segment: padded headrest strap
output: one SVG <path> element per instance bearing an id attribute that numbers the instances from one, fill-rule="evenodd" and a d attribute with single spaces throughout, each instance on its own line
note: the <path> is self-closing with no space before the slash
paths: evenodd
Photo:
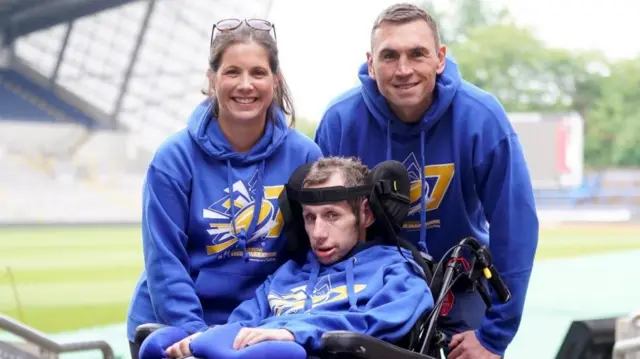
<path id="1" fill-rule="evenodd" d="M 372 186 L 369 185 L 360 186 L 347 188 L 342 186 L 338 186 L 319 188 L 307 188 L 298 190 L 288 186 L 287 191 L 290 200 L 295 200 L 302 204 L 316 204 L 333 203 L 347 200 L 356 199 L 360 197 L 368 197 L 371 192 Z"/>

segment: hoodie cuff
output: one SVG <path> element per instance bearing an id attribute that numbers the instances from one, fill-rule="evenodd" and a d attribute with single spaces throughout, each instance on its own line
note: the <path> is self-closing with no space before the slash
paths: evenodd
<path id="1" fill-rule="evenodd" d="M 487 341 L 483 338 L 482 333 L 480 329 L 474 331 L 476 337 L 482 346 L 487 350 L 492 353 L 501 357 L 503 356 L 506 350 L 506 348 L 502 349 L 498 348 Z"/>
<path id="2" fill-rule="evenodd" d="M 191 335 L 197 332 L 203 332 L 205 331 L 210 327 L 203 322 L 198 321 L 196 322 L 189 322 L 182 325 L 179 327 L 181 328 Z"/>

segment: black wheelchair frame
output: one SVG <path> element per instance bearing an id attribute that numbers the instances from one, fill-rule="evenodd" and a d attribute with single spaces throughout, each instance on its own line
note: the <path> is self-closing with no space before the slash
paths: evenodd
<path id="1" fill-rule="evenodd" d="M 491 299 L 486 284 L 489 284 L 502 302 L 509 302 L 511 294 L 492 263 L 492 257 L 488 248 L 471 237 L 467 237 L 451 248 L 435 266 L 430 261 L 424 270 L 431 282 L 430 286 L 434 297 L 435 305 L 433 309 L 423 315 L 413 328 L 402 340 L 395 344 L 362 334 L 346 331 L 333 331 L 325 333 L 322 337 L 324 349 L 321 353 L 308 353 L 310 358 L 333 359 L 352 359 L 356 358 L 369 359 L 433 359 L 437 357 L 446 358 L 446 337 L 438 327 L 442 322 L 441 309 L 448 292 L 458 283 L 479 292 L 489 310 L 491 306 Z M 145 339 L 156 330 L 166 326 L 149 322 L 136 328 L 135 343 L 140 347 Z M 464 248 L 470 250 L 470 256 L 463 253 Z M 468 265 L 463 264 L 464 259 Z M 440 270 L 443 274 L 439 275 Z"/>

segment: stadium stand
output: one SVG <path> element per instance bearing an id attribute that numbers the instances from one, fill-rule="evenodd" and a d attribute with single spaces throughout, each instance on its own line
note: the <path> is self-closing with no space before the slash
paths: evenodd
<path id="1" fill-rule="evenodd" d="M 251 0 L 240 2 L 212 1 L 208 2 L 164 1 L 136 1 L 120 7 L 75 20 L 72 26 L 63 23 L 56 27 L 27 35 L 17 41 L 15 47 L 17 62 L 35 70 L 45 77 L 54 78 L 57 84 L 94 106 L 131 133 L 144 133 L 138 137 L 141 147 L 152 152 L 167 134 L 183 127 L 185 121 L 194 105 L 202 99 L 200 91 L 204 84 L 207 65 L 209 39 L 212 23 L 226 17 L 264 17 L 269 11 L 272 1 Z M 65 58 L 57 65 L 56 59 L 62 47 Z"/>
<path id="2" fill-rule="evenodd" d="M 4 79 L 0 78 L 0 82 L 3 86 L 0 90 L 0 107 L 3 113 L 2 119 L 6 118 L 30 120 L 40 120 L 53 121 L 54 117 L 49 114 L 47 110 L 39 107 L 37 102 L 32 100 L 33 104 L 29 103 L 28 95 L 21 91 L 10 83 L 3 81 Z"/>
<path id="3" fill-rule="evenodd" d="M 121 223 L 134 222 L 139 216 L 141 184 L 138 180 L 128 183 L 124 181 L 112 182 L 107 186 L 96 183 L 76 181 L 72 167 L 64 168 L 53 168 L 48 172 L 42 169 L 43 164 L 30 162 L 25 157 L 5 154 L 0 160 L 3 170 L 0 174 L 0 186 L 3 190 L 0 194 L 0 213 L 3 222 L 15 224 L 30 223 L 60 224 L 95 223 Z"/>
<path id="4" fill-rule="evenodd" d="M 75 8 L 69 8 L 69 1 L 0 0 L 0 84 L 0 146 L 4 154 L 0 159 L 3 170 L 0 176 L 0 224 L 33 223 L 140 222 L 141 188 L 147 164 L 158 145 L 171 133 L 182 128 L 191 110 L 203 97 L 200 91 L 205 83 L 208 45 L 212 22 L 227 17 L 265 17 L 273 1 L 252 0 L 240 2 L 212 1 L 208 2 L 107 0 L 75 2 Z"/>
<path id="5" fill-rule="evenodd" d="M 66 103 L 57 96 L 51 92 L 29 80 L 25 77 L 14 71 L 8 70 L 2 70 L 0 73 L 0 84 L 2 87 L 0 90 L 0 118 L 7 119 L 52 122 L 64 122 L 79 123 L 91 128 L 95 126 L 95 121 L 77 109 Z"/>
<path id="6" fill-rule="evenodd" d="M 127 167 L 127 139 L 126 132 L 99 128 L 99 123 L 62 100 L 52 92 L 14 71 L 4 69 L 0 74 L 0 142 L 4 156 L 0 160 L 3 170 L 0 176 L 0 185 L 5 189 L 0 199 L 0 217 L 4 223 L 67 223 L 90 222 L 102 223 L 117 222 L 134 222 L 139 218 L 140 196 L 142 165 Z"/>

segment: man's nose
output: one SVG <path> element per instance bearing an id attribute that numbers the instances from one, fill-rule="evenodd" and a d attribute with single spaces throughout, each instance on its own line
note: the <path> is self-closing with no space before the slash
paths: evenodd
<path id="1" fill-rule="evenodd" d="M 407 76 L 411 75 L 412 71 L 412 69 L 406 56 L 401 56 L 398 62 L 397 63 L 396 71 L 395 72 L 397 76 Z"/>
<path id="2" fill-rule="evenodd" d="M 313 229 L 312 234 L 315 240 L 325 240 L 328 236 L 326 225 L 322 220 L 318 219 L 314 225 Z"/>

